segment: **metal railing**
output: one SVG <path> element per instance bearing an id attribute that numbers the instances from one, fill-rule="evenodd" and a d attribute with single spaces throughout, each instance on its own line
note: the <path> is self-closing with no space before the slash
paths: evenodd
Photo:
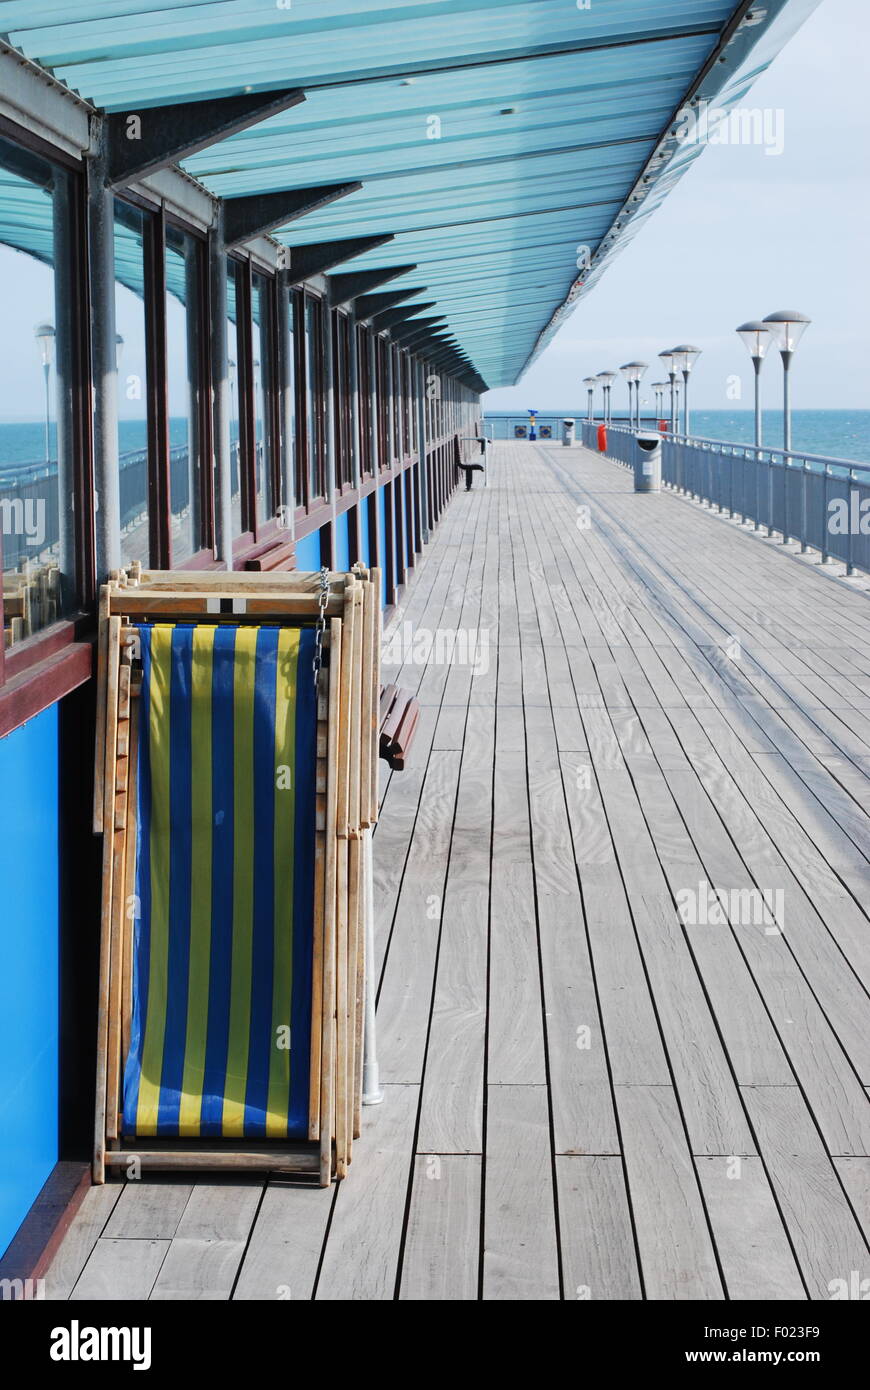
<path id="1" fill-rule="evenodd" d="M 60 535 L 58 499 L 59 487 L 57 461 L 17 463 L 0 468 L 0 526 L 2 530 L 3 566 L 5 571 L 18 570 L 24 560 L 37 561 L 56 549 Z M 128 530 L 142 520 L 148 511 L 148 451 L 141 449 L 121 454 L 119 461 L 119 497 L 121 530 Z M 170 505 L 173 516 L 183 513 L 190 506 L 190 474 L 188 445 L 180 445 L 170 449 Z"/>
<path id="2" fill-rule="evenodd" d="M 662 436 L 662 479 L 665 486 L 714 507 L 726 515 L 753 524 L 755 530 L 799 542 L 803 551 L 817 550 L 824 561 L 840 560 L 851 575 L 857 568 L 870 573 L 870 465 L 806 453 L 667 434 Z M 635 446 L 633 431 L 612 424 L 608 427 L 606 456 L 633 467 Z M 583 421 L 582 439 L 585 446 L 597 450 L 599 421 Z"/>

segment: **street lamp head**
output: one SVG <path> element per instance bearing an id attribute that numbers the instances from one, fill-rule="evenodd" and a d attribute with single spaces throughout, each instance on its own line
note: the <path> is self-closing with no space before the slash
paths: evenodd
<path id="1" fill-rule="evenodd" d="M 635 361 L 629 365 L 632 372 L 632 380 L 638 384 L 648 369 L 648 364 L 640 361 Z"/>
<path id="2" fill-rule="evenodd" d="M 604 371 L 597 374 L 597 379 L 601 381 L 604 385 L 608 385 L 616 378 L 617 373 L 613 371 Z"/>
<path id="3" fill-rule="evenodd" d="M 672 350 L 675 369 L 690 373 L 697 359 L 701 354 L 701 349 L 684 343 Z"/>
<path id="4" fill-rule="evenodd" d="M 42 366 L 49 366 L 53 359 L 56 335 L 56 331 L 53 325 L 46 322 L 36 326 L 34 333 L 41 356 Z"/>
<path id="5" fill-rule="evenodd" d="M 811 320 L 797 311 L 785 310 L 774 313 L 766 317 L 763 322 L 767 327 L 781 353 L 793 353 Z"/>
<path id="6" fill-rule="evenodd" d="M 598 378 L 594 376 L 583 378 L 583 384 L 589 389 L 594 389 L 594 387 L 598 385 Z"/>
<path id="7" fill-rule="evenodd" d="M 766 324 L 761 321 L 748 321 L 735 329 L 738 335 L 746 346 L 753 360 L 762 360 L 765 356 L 771 341 L 771 336 Z"/>
<path id="8" fill-rule="evenodd" d="M 619 370 L 624 379 L 630 382 L 634 380 L 634 363 L 626 363 L 621 366 Z"/>
<path id="9" fill-rule="evenodd" d="M 674 357 L 673 351 L 669 350 L 660 353 L 659 358 L 664 368 L 669 374 L 675 370 Z"/>

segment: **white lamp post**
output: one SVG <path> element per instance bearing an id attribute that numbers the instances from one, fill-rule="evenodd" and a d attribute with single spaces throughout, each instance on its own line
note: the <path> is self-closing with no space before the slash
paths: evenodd
<path id="1" fill-rule="evenodd" d="M 629 400 L 628 419 L 629 428 L 631 428 L 633 423 L 633 397 L 632 390 L 634 382 L 634 363 L 626 363 L 621 366 L 619 370 L 628 387 Z"/>
<path id="2" fill-rule="evenodd" d="M 685 436 L 689 436 L 690 424 L 688 397 L 688 386 L 690 374 L 697 359 L 701 354 L 701 350 L 691 345 L 683 344 L 672 350 L 673 363 L 675 371 L 681 371 L 684 383 L 683 402 L 684 425 L 683 432 Z"/>
<path id="3" fill-rule="evenodd" d="M 611 393 L 612 383 L 618 373 L 611 371 L 603 371 L 598 374 L 598 379 L 602 384 L 604 395 L 604 423 L 608 425 L 611 421 Z"/>
<path id="4" fill-rule="evenodd" d="M 796 311 L 779 311 L 766 317 L 763 322 L 780 351 L 783 364 L 784 385 L 783 390 L 783 411 L 784 417 L 783 448 L 787 454 L 791 448 L 790 368 L 793 355 L 806 329 L 811 321 L 808 317 Z"/>
<path id="5" fill-rule="evenodd" d="M 591 422 L 594 418 L 594 394 L 595 388 L 598 383 L 596 377 L 588 377 L 583 379 L 583 383 L 587 389 L 587 396 L 588 400 L 587 407 L 587 419 Z"/>
<path id="6" fill-rule="evenodd" d="M 750 354 L 753 363 L 755 384 L 754 397 L 755 421 L 755 444 L 757 448 L 762 446 L 763 434 L 760 386 L 760 373 L 771 339 L 767 326 L 762 321 L 748 321 L 737 328 L 737 332 Z"/>
<path id="7" fill-rule="evenodd" d="M 49 323 L 41 323 L 35 328 L 34 332 L 40 355 L 44 376 L 45 398 L 44 443 L 44 454 L 46 463 L 50 462 L 50 375 L 54 354 L 56 339 L 56 331 L 53 325 Z"/>
<path id="8" fill-rule="evenodd" d="M 636 361 L 631 364 L 633 371 L 633 377 L 635 388 L 635 401 L 636 427 L 640 430 L 640 382 L 648 369 L 648 364 L 640 361 Z"/>
<path id="9" fill-rule="evenodd" d="M 671 433 L 676 433 L 676 373 L 674 361 L 674 355 L 672 351 L 665 351 L 659 354 L 659 358 L 668 374 L 670 389 L 670 427 Z"/>

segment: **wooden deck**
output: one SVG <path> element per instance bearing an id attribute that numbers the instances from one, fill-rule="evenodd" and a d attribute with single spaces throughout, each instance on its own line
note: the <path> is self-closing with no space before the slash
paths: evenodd
<path id="1" fill-rule="evenodd" d="M 385 1103 L 367 1110 L 349 1179 L 329 1192 L 276 1181 L 130 1183 L 91 1190 L 47 1277 L 48 1297 L 154 1299 L 830 1299 L 838 1281 L 870 1277 L 870 1009 L 870 596 L 703 508 L 673 495 L 634 496 L 628 472 L 583 450 L 507 443 L 496 447 L 488 488 L 455 495 L 397 618 L 420 632 L 481 634 L 461 661 L 387 667 L 386 678 L 417 689 L 424 711 L 410 769 L 385 782 L 383 818 L 376 834 L 380 1054 Z M 725 894 L 730 921 L 716 911 L 715 891 Z M 758 921 L 762 892 L 774 913 Z"/>

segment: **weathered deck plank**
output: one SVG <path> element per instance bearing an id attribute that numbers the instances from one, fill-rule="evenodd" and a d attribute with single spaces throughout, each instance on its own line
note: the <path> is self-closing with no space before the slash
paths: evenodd
<path id="1" fill-rule="evenodd" d="M 486 488 L 456 495 L 416 570 L 392 630 L 457 636 L 456 658 L 422 663 L 404 646 L 384 675 L 417 692 L 423 712 L 410 769 L 385 776 L 375 852 L 381 1070 L 387 1099 L 366 1112 L 349 1179 L 331 1192 L 281 1180 L 237 1186 L 167 1180 L 93 1190 L 48 1271 L 47 1297 L 302 1299 L 830 1299 L 833 1281 L 870 1270 L 870 1007 L 870 599 L 744 527 L 673 494 L 634 496 L 629 472 L 586 451 L 506 443 L 496 447 Z M 720 923 L 679 911 L 681 896 L 782 890 L 782 931 L 741 919 L 741 899 Z"/>

